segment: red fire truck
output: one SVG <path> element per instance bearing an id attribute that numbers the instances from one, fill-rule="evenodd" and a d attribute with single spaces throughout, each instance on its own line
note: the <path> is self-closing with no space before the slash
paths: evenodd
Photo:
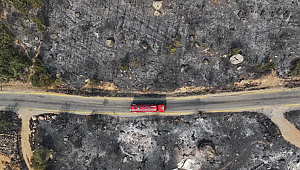
<path id="1" fill-rule="evenodd" d="M 138 104 L 134 104 L 130 105 L 130 112 L 135 112 L 133 113 L 140 112 L 165 112 L 165 105 L 163 104 L 156 105 L 152 104 L 144 104 L 146 105 Z"/>

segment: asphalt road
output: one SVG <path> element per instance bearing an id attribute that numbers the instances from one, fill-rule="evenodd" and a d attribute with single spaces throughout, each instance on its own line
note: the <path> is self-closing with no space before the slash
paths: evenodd
<path id="1" fill-rule="evenodd" d="M 185 114 L 196 113 L 197 111 L 218 112 L 252 110 L 262 108 L 278 106 L 285 106 L 300 105 L 300 89 L 280 89 L 278 90 L 270 90 L 233 93 L 227 93 L 211 95 L 195 96 L 172 98 L 167 98 L 163 96 L 151 98 L 146 97 L 124 98 L 96 97 L 85 97 L 66 95 L 62 94 L 25 92 L 0 92 L 0 108 L 13 107 L 20 109 L 27 109 L 40 110 L 46 112 L 51 112 L 66 111 L 81 114 L 89 114 L 93 113 L 112 114 L 134 116 L 134 115 L 149 114 L 147 113 L 140 113 L 138 114 L 129 112 L 129 107 L 132 102 L 137 103 L 153 103 L 162 102 L 166 104 L 166 113 L 159 113 L 160 115 Z"/>

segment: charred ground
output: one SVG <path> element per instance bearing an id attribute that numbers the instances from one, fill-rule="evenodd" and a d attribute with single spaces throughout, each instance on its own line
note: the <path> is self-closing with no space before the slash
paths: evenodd
<path id="1" fill-rule="evenodd" d="M 296 111 L 292 111 L 285 113 L 285 118 L 289 121 L 293 123 L 296 127 L 296 128 L 300 130 L 300 111 L 298 110 L 294 110 Z"/>
<path id="2" fill-rule="evenodd" d="M 162 7 L 154 14 L 153 1 L 147 0 L 111 0 L 101 1 L 89 0 L 85 1 L 49 0 L 43 2 L 42 10 L 37 10 L 37 18 L 43 18 L 34 23 L 11 7 L 5 21 L 18 38 L 25 46 L 28 51 L 29 57 L 33 57 L 41 42 L 41 55 L 47 67 L 52 74 L 63 79 L 69 86 L 82 87 L 87 79 L 110 82 L 123 89 L 128 89 L 170 91 L 183 86 L 200 86 L 224 88 L 241 79 L 254 78 L 273 69 L 282 77 L 287 77 L 291 67 L 290 63 L 299 56 L 299 16 L 300 12 L 299 1 L 293 0 L 280 1 L 262 0 L 255 1 L 233 0 L 190 0 L 186 1 L 172 0 L 163 1 Z M 242 63 L 235 65 L 231 64 L 229 58 L 235 54 L 240 54 L 245 58 Z M 108 46 L 105 40 L 109 40 Z"/>
<path id="3" fill-rule="evenodd" d="M 21 119 L 17 116 L 16 112 L 9 110 L 1 110 L 0 113 L 0 154 L 3 156 L 10 158 L 9 162 L 4 161 L 1 156 L 1 164 L 2 164 L 6 165 L 4 169 L 22 169 L 26 170 L 27 168 L 21 153 L 21 135 L 20 137 L 21 129 Z"/>
<path id="4" fill-rule="evenodd" d="M 41 116 L 32 122 L 32 129 L 35 129 L 33 149 L 41 145 L 53 150 L 53 158 L 54 165 L 53 169 L 104 169 L 108 170 L 119 169 L 149 169 L 153 170 L 166 169 L 175 169 L 180 161 L 184 160 L 192 162 L 190 169 L 275 169 L 289 169 L 294 170 L 300 158 L 300 150 L 283 139 L 278 129 L 268 118 L 261 114 L 250 112 L 237 113 L 208 114 L 204 113 L 194 115 L 169 117 L 147 116 L 135 118 L 121 118 L 103 115 L 82 116 L 70 114 L 61 114 L 60 116 L 50 115 Z"/>

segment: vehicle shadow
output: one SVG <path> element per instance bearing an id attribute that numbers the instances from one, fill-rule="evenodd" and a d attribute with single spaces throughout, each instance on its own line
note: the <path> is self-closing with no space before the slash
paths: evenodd
<path id="1" fill-rule="evenodd" d="M 165 106 L 165 108 L 167 108 L 166 97 L 166 95 L 162 94 L 140 94 L 135 96 L 134 96 L 133 100 L 131 104 L 155 104 L 153 105 L 164 104 Z"/>
<path id="2" fill-rule="evenodd" d="M 3 109 L 1 110 L 5 111 L 9 111 L 16 112 L 20 109 L 18 109 L 18 104 L 19 104 L 17 101 L 16 103 L 8 105 Z"/>

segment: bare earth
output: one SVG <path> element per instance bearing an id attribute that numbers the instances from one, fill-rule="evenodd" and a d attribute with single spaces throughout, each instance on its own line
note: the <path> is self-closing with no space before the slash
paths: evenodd
<path id="1" fill-rule="evenodd" d="M 21 141 L 22 153 L 24 159 L 29 170 L 33 170 L 30 166 L 31 162 L 30 161 L 31 156 L 32 158 L 33 153 L 30 146 L 29 140 L 30 130 L 29 121 L 32 116 L 42 114 L 42 112 L 41 111 L 37 111 L 24 109 L 21 109 L 17 111 L 18 115 L 21 117 L 22 121 Z"/>
<path id="2" fill-rule="evenodd" d="M 290 122 L 284 117 L 284 113 L 292 110 L 299 109 L 298 107 L 284 107 L 274 106 L 276 107 L 263 109 L 263 113 L 267 116 L 277 125 L 280 130 L 282 135 L 284 138 L 286 140 L 292 144 L 300 148 L 300 132 L 295 126 L 295 125 Z"/>
<path id="3" fill-rule="evenodd" d="M 10 163 L 10 158 L 6 156 L 0 155 L 0 169 L 4 169 L 5 168 L 7 163 Z"/>

